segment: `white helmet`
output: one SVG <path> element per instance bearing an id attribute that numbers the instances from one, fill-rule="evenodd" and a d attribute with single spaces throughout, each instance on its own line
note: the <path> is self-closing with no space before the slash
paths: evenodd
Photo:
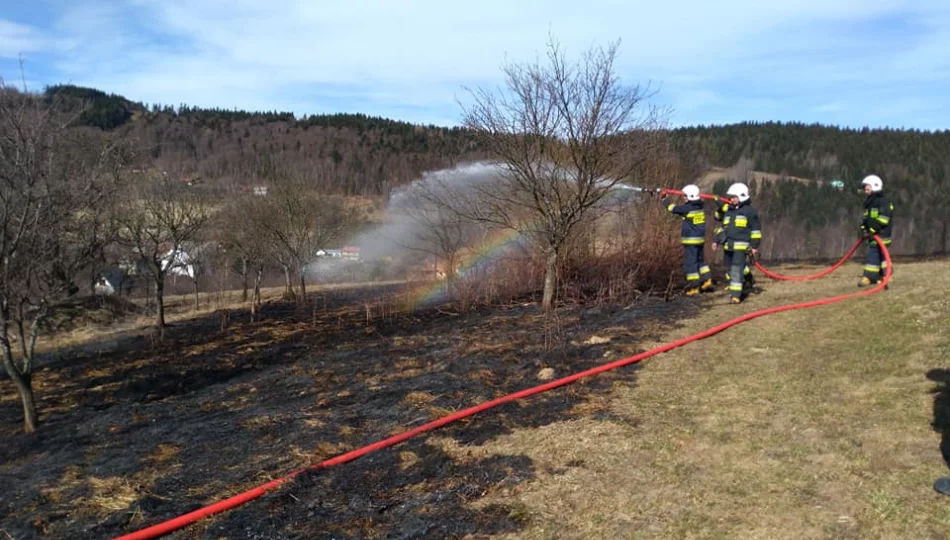
<path id="1" fill-rule="evenodd" d="M 862 185 L 869 185 L 872 192 L 876 192 L 881 191 L 883 187 L 883 183 L 882 179 L 878 176 L 872 174 L 865 177 L 862 182 Z"/>
<path id="2" fill-rule="evenodd" d="M 749 191 L 748 187 L 743 183 L 734 183 L 728 188 L 727 195 L 734 196 L 738 198 L 740 202 L 744 202 L 750 198 Z"/>
<path id="3" fill-rule="evenodd" d="M 688 201 L 696 201 L 700 200 L 700 188 L 696 185 L 690 184 L 685 186 L 682 190 L 685 196 Z"/>

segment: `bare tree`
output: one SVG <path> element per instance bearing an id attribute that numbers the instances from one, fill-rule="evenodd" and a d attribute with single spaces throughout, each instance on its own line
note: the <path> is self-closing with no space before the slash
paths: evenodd
<path id="1" fill-rule="evenodd" d="M 266 223 L 270 216 L 270 206 L 258 196 L 248 196 L 233 201 L 217 215 L 217 226 L 219 238 L 224 249 L 232 253 L 237 260 L 238 270 L 242 277 L 243 286 L 242 301 L 248 301 L 248 278 L 253 275 L 253 287 L 251 297 L 251 317 L 254 318 L 261 306 L 260 285 L 270 246 Z"/>
<path id="2" fill-rule="evenodd" d="M 474 197 L 456 193 L 450 199 L 462 212 L 478 220 L 517 230 L 531 238 L 545 258 L 545 273 L 542 306 L 547 311 L 553 306 L 558 258 L 565 243 L 577 225 L 590 218 L 599 203 L 621 182 L 633 178 L 663 132 L 660 112 L 646 102 L 650 94 L 638 85 L 623 85 L 615 73 L 619 41 L 604 47 L 593 47 L 576 63 L 569 63 L 558 43 L 552 37 L 548 43 L 546 64 L 539 61 L 502 66 L 507 88 L 496 92 L 485 89 L 470 91 L 474 102 L 464 108 L 464 124 L 478 133 L 489 152 L 502 166 L 501 181 L 474 187 Z"/>
<path id="3" fill-rule="evenodd" d="M 197 188 L 178 184 L 163 174 L 143 182 L 134 189 L 130 190 L 114 212 L 118 241 L 131 250 L 134 256 L 139 258 L 153 282 L 156 305 L 156 326 L 161 336 L 165 326 L 164 299 L 165 278 L 174 267 L 181 262 L 186 244 L 194 241 L 211 217 L 211 209 L 205 197 Z"/>
<path id="4" fill-rule="evenodd" d="M 297 272 L 300 282 L 300 292 L 299 301 L 306 302 L 306 267 L 316 259 L 318 251 L 326 248 L 343 234 L 351 224 L 350 215 L 347 211 L 342 197 L 317 193 L 305 183 L 296 179 L 290 179 L 277 185 L 267 196 L 267 203 L 270 210 L 269 218 L 258 222 L 274 247 L 277 260 L 284 268 L 289 283 L 290 268 Z"/>
<path id="5" fill-rule="evenodd" d="M 25 432 L 35 431 L 38 421 L 32 385 L 35 346 L 44 321 L 59 302 L 78 291 L 75 282 L 85 273 L 91 271 L 109 236 L 102 208 L 108 201 L 117 180 L 118 167 L 125 155 L 101 133 L 70 127 L 80 110 L 71 110 L 54 95 L 48 100 L 9 88 L 0 79 L 0 342 L 5 370 L 18 392 L 23 406 Z M 15 328 L 19 351 L 16 355 L 12 345 L 11 326 Z"/>
<path id="6" fill-rule="evenodd" d="M 212 262 L 215 258 L 217 247 L 216 243 L 207 237 L 207 229 L 199 233 L 195 239 L 183 242 L 180 254 L 172 260 L 172 267 L 167 270 L 178 276 L 185 276 L 191 281 L 194 300 L 194 311 L 200 311 L 199 278 L 207 273 Z"/>

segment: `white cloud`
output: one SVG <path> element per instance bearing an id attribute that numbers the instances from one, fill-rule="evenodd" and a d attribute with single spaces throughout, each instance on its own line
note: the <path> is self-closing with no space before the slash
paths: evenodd
<path id="1" fill-rule="evenodd" d="M 870 0 L 804 0 L 797 2 L 754 2 L 750 0 L 645 2 L 610 0 L 569 1 L 565 0 L 486 0 L 476 3 L 442 0 L 355 0 L 348 2 L 225 0 L 77 1 L 59 10 L 59 19 L 50 26 L 59 43 L 58 74 L 73 83 L 99 86 L 142 101 L 250 108 L 291 108 L 298 112 L 317 112 L 348 103 L 366 109 L 413 111 L 420 117 L 456 117 L 455 95 L 464 95 L 461 85 L 478 86 L 499 83 L 501 63 L 507 58 L 518 62 L 542 53 L 550 31 L 573 56 L 590 46 L 622 38 L 618 72 L 628 83 L 660 82 L 660 99 L 683 114 L 724 105 L 737 96 L 749 106 L 768 112 L 801 94 L 854 92 L 856 98 L 869 91 L 861 83 L 883 87 L 950 80 L 950 4 L 940 1 Z M 891 16 L 914 23 L 918 32 L 884 37 L 861 29 Z M 16 36 L 17 41 L 37 48 L 43 40 L 36 30 L 0 20 L 0 36 Z M 812 97 L 808 103 L 827 101 L 827 97 Z M 11 47 L 0 40 L 0 55 Z"/>
<path id="2" fill-rule="evenodd" d="M 15 58 L 31 53 L 61 48 L 62 44 L 59 40 L 53 39 L 35 27 L 0 18 L 0 58 Z"/>

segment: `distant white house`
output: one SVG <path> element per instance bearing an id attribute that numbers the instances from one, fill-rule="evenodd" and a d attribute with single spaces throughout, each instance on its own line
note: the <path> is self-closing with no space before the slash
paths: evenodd
<path id="1" fill-rule="evenodd" d="M 268 192 L 268 187 L 264 185 L 256 185 L 258 186 L 253 186 L 252 191 L 253 195 L 258 196 L 267 196 Z"/>
<path id="2" fill-rule="evenodd" d="M 192 262 L 192 258 L 183 249 L 179 248 L 178 250 L 172 249 L 166 252 L 162 257 L 162 269 L 166 271 L 169 275 L 176 276 L 185 276 L 191 279 L 195 279 L 196 271 L 195 266 Z"/>
<path id="3" fill-rule="evenodd" d="M 355 246 L 345 246 L 341 249 L 321 249 L 316 252 L 316 256 L 322 258 L 338 258 L 346 260 L 360 260 L 360 248 Z"/>
<path id="4" fill-rule="evenodd" d="M 104 296 L 110 296 L 119 293 L 125 292 L 126 294 L 131 291 L 134 286 L 134 278 L 120 268 L 112 268 L 102 271 L 93 287 L 94 294 Z"/>

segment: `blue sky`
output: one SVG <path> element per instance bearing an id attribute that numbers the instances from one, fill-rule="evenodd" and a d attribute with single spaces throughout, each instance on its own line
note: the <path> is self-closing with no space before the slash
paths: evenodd
<path id="1" fill-rule="evenodd" d="M 757 1 L 527 0 L 401 0 L 96 0 L 0 0 L 0 74 L 7 84 L 22 85 L 19 63 L 23 59 L 25 84 L 33 91 L 60 82 L 94 87 L 147 103 L 180 104 L 261 110 L 288 110 L 299 114 L 357 112 L 422 123 L 457 126 L 462 113 L 456 98 L 467 99 L 463 87 L 487 87 L 501 83 L 501 62 L 530 60 L 542 52 L 550 32 L 574 58 L 592 45 L 622 40 L 617 70 L 624 83 L 650 85 L 659 91 L 653 101 L 672 109 L 672 126 L 776 120 L 813 122 L 854 127 L 881 126 L 950 130 L 950 0 L 843 0 Z"/>

